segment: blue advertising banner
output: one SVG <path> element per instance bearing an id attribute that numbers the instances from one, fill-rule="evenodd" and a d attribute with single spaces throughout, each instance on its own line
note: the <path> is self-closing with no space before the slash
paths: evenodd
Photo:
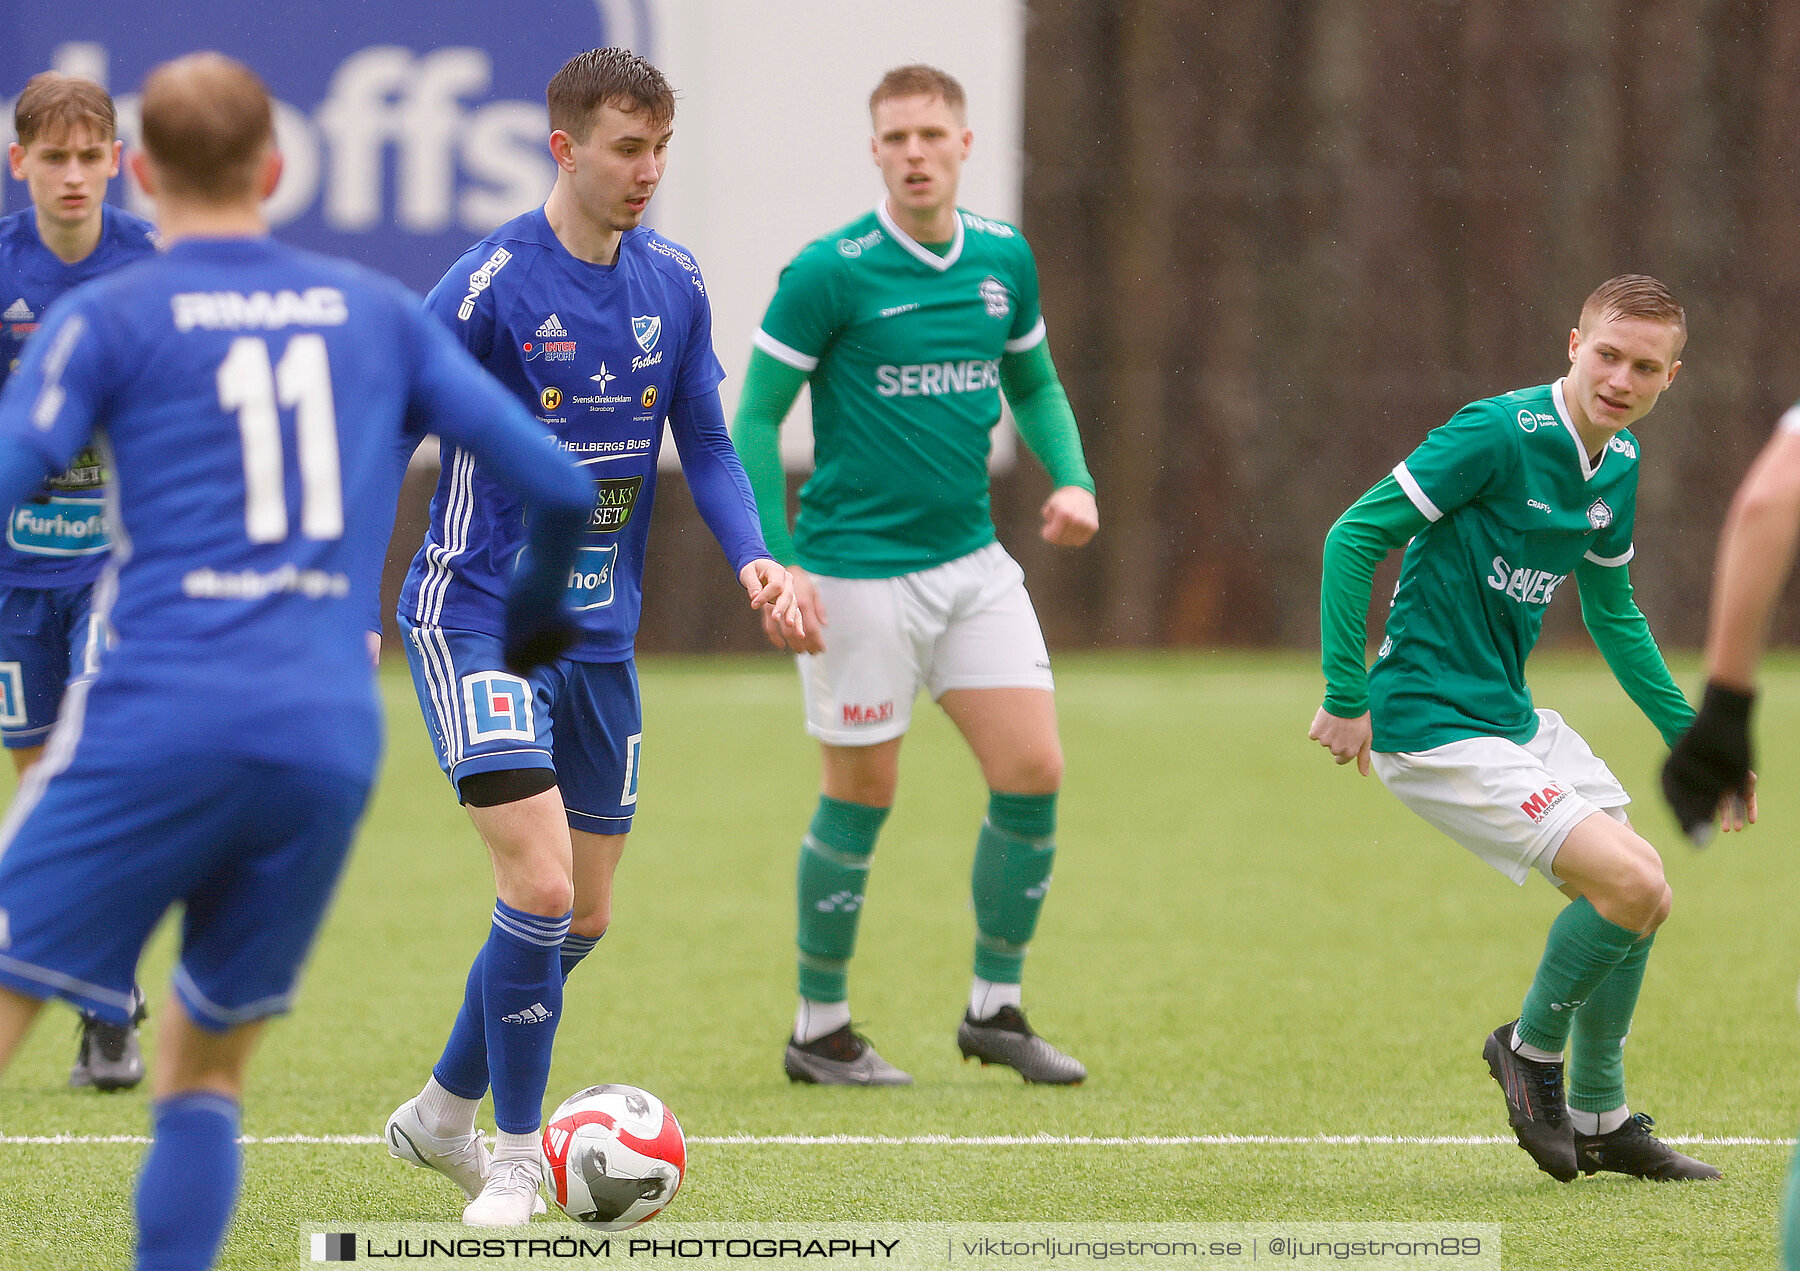
<path id="1" fill-rule="evenodd" d="M 655 58 L 649 0 L 534 0 L 529 4 L 442 0 L 427 4 L 348 0 L 295 0 L 279 5 L 246 5 L 240 0 L 90 0 L 78 6 L 0 0 L 0 96 L 6 108 L 0 130 L 11 136 L 11 102 L 30 75 L 49 67 L 97 79 L 112 91 L 120 110 L 120 132 L 129 147 L 136 137 L 137 88 L 151 66 L 185 52 L 211 47 L 243 59 L 264 78 L 277 100 L 277 129 L 287 167 L 268 209 L 277 233 L 286 241 L 362 261 L 425 291 L 469 244 L 507 219 L 542 201 L 555 175 L 546 147 L 545 84 L 567 58 L 587 48 L 618 43 Z M 0 182 L 0 211 L 14 212 L 28 203 L 24 186 L 8 177 Z M 109 199 L 138 208 L 123 171 Z"/>

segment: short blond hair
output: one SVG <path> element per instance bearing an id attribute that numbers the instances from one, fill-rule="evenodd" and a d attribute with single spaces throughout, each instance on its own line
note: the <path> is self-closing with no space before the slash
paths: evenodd
<path id="1" fill-rule="evenodd" d="M 868 105 L 872 117 L 879 103 L 890 99 L 919 96 L 941 98 L 960 122 L 966 121 L 966 96 L 961 85 L 953 76 L 937 68 L 922 64 L 911 64 L 892 69 L 886 73 L 871 94 Z"/>
<path id="2" fill-rule="evenodd" d="M 1677 329 L 1678 335 L 1674 351 L 1677 357 L 1686 343 L 1687 331 L 1684 309 L 1662 282 L 1648 275 L 1628 274 L 1614 277 L 1603 283 L 1588 296 L 1582 307 L 1578 327 L 1585 333 L 1594 322 L 1617 318 L 1634 318 L 1665 323 Z"/>

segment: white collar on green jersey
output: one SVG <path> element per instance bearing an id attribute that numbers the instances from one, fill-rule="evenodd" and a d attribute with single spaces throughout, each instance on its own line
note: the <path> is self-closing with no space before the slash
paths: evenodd
<path id="1" fill-rule="evenodd" d="M 954 219 L 955 232 L 948 251 L 941 257 L 922 245 L 901 229 L 889 213 L 884 199 L 876 208 L 877 219 L 893 238 L 896 243 L 917 259 L 940 272 L 945 271 L 959 259 L 964 243 L 964 227 L 959 210 L 955 212 Z"/>
<path id="2" fill-rule="evenodd" d="M 1598 465 L 1591 462 L 1581 438 L 1570 417 L 1563 392 L 1564 379 L 1559 378 L 1551 387 L 1553 404 L 1559 418 L 1575 447 L 1585 481 L 1591 481 L 1598 471 Z M 1601 464 L 1604 460 L 1610 448 L 1610 443 L 1601 448 Z"/>

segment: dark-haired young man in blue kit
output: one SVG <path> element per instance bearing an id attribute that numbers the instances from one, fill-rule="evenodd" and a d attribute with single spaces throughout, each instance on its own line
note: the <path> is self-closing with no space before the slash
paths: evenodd
<path id="1" fill-rule="evenodd" d="M 465 254 L 430 294 L 426 305 L 517 399 L 525 401 L 598 487 L 567 590 L 580 633 L 566 655 L 529 678 L 508 673 L 499 658 L 499 587 L 520 541 L 516 505 L 468 452 L 447 446 L 426 540 L 410 569 L 399 607 L 417 693 L 442 765 L 491 854 L 497 895 L 488 938 L 473 962 L 457 1018 L 428 1082 L 389 1117 L 384 1137 L 393 1156 L 446 1174 L 468 1197 L 463 1221 L 476 1226 L 521 1225 L 543 1207 L 538 1132 L 565 979 L 593 948 L 610 921 L 612 879 L 635 813 L 642 726 L 633 654 L 660 443 L 667 422 L 696 502 L 752 603 L 797 635 L 800 623 L 785 569 L 768 558 L 745 477 L 725 431 L 706 285 L 690 254 L 639 223 L 664 171 L 675 98 L 663 75 L 636 54 L 608 47 L 571 58 L 546 90 L 557 181 L 544 206 L 505 224 Z M 492 1157 L 474 1123 L 478 1105 L 491 1088 L 499 1137 Z"/>

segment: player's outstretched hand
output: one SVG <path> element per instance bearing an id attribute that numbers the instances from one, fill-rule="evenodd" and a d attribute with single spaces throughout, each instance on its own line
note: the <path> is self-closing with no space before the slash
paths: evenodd
<path id="1" fill-rule="evenodd" d="M 1043 523 L 1040 537 L 1055 546 L 1075 548 L 1083 546 L 1093 538 L 1099 527 L 1097 504 L 1093 494 L 1081 486 L 1062 486 L 1053 491 L 1041 508 Z"/>
<path id="2" fill-rule="evenodd" d="M 1370 772 L 1370 757 L 1372 742 L 1372 727 L 1370 714 L 1365 712 L 1351 720 L 1334 716 L 1321 707 L 1316 714 L 1308 736 L 1331 751 L 1335 762 L 1340 766 L 1355 761 L 1360 775 L 1367 776 Z"/>
<path id="3" fill-rule="evenodd" d="M 771 559 L 760 558 L 746 565 L 740 572 L 740 579 L 749 597 L 752 608 L 761 610 L 765 632 L 781 647 L 803 647 L 807 641 L 807 623 L 799 602 L 794 574 Z"/>
<path id="4" fill-rule="evenodd" d="M 1712 836 L 1715 814 L 1720 815 L 1727 829 L 1739 829 L 1756 820 L 1756 813 L 1749 723 L 1754 694 L 1710 682 L 1695 721 L 1676 743 L 1660 774 L 1664 793 L 1682 829 L 1697 846 L 1705 846 Z"/>
<path id="5" fill-rule="evenodd" d="M 804 570 L 795 567 L 786 571 L 790 589 L 789 598 L 793 605 L 791 615 L 778 614 L 773 607 L 763 608 L 762 621 L 766 636 L 776 648 L 797 653 L 817 654 L 824 651 L 822 628 L 826 625 L 826 615 L 815 585 Z"/>

